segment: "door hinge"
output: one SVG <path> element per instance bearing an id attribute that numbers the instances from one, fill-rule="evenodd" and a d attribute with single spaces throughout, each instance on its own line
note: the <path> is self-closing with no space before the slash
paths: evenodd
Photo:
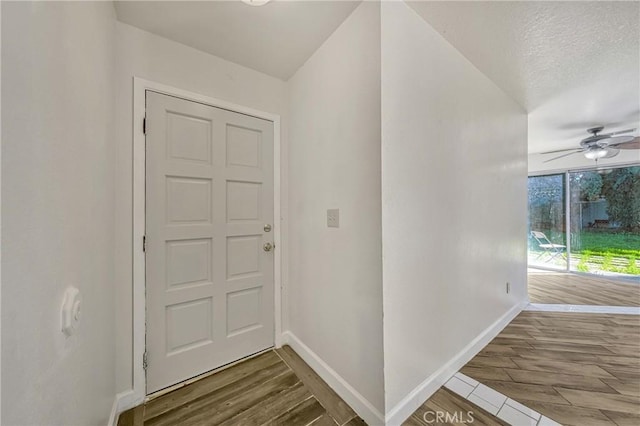
<path id="1" fill-rule="evenodd" d="M 143 118 L 143 132 L 146 136 L 146 118 L 147 117 Z"/>
<path id="2" fill-rule="evenodd" d="M 146 236 L 143 236 L 143 242 L 142 246 L 143 252 L 146 252 Z"/>
<path id="3" fill-rule="evenodd" d="M 143 369 L 146 371 L 148 367 L 148 354 L 146 350 L 143 355 Z"/>

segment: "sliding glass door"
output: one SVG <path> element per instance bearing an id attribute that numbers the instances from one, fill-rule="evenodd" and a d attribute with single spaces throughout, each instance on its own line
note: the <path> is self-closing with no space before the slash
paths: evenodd
<path id="1" fill-rule="evenodd" d="M 529 235 L 528 256 L 529 266 L 566 270 L 567 264 L 565 230 L 566 219 L 565 212 L 565 174 L 560 174 L 530 177 L 528 181 L 529 225 Z"/>
<path id="2" fill-rule="evenodd" d="M 558 174 L 530 177 L 528 186 L 529 192 L 529 267 L 566 270 L 613 276 L 640 277 L 640 165 L 600 170 L 575 171 Z"/>
<path id="3" fill-rule="evenodd" d="M 570 191 L 571 243 L 570 262 L 571 270 L 608 275 L 640 275 L 640 167 L 627 167 L 597 171 L 569 172 Z"/>

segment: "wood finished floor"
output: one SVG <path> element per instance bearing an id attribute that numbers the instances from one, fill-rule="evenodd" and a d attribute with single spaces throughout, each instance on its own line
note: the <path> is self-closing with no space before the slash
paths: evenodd
<path id="1" fill-rule="evenodd" d="M 528 274 L 528 288 L 531 303 L 556 304 L 593 305 L 606 306 L 622 306 L 635 307 L 640 306 L 640 282 L 625 281 L 585 275 L 575 274 L 544 272 Z"/>
<path id="2" fill-rule="evenodd" d="M 190 426 L 221 425 L 271 425 L 356 426 L 365 424 L 343 400 L 289 347 L 285 346 L 281 349 L 270 351 L 240 363 L 152 400 L 143 405 L 122 413 L 118 421 L 118 426 L 166 426 L 171 425 Z"/>
<path id="3" fill-rule="evenodd" d="M 487 346 L 463 368 L 461 372 L 564 425 L 640 425 L 640 317 L 635 315 L 591 314 L 544 312 L 522 312 Z"/>
<path id="4" fill-rule="evenodd" d="M 520 314 L 492 341 L 481 352 L 462 368 L 461 372 L 515 400 L 564 425 L 588 426 L 597 425 L 640 426 L 640 316 L 634 315 L 593 314 L 524 311 Z M 469 410 L 469 403 L 442 387 L 406 421 L 405 425 L 426 425 L 421 416 L 428 410 L 452 413 Z M 478 419 L 475 424 L 502 424 L 498 418 L 472 405 L 472 410 Z"/>

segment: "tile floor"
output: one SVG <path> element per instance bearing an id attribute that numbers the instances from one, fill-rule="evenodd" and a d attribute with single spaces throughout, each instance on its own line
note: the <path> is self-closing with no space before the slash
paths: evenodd
<path id="1" fill-rule="evenodd" d="M 532 409 L 487 386 L 482 384 L 470 377 L 458 372 L 445 384 L 446 388 L 487 411 L 507 423 L 514 426 L 523 426 L 527 425 L 540 426 L 552 426 L 560 424 L 544 416 Z"/>

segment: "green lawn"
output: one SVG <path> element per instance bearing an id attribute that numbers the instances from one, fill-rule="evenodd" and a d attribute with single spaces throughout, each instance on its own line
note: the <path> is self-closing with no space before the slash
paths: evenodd
<path id="1" fill-rule="evenodd" d="M 623 232 L 616 233 L 601 231 L 589 231 L 583 230 L 580 235 L 580 242 L 579 246 L 574 243 L 572 247 L 572 252 L 576 253 L 580 253 L 586 250 L 594 254 L 606 255 L 608 253 L 629 256 L 634 256 L 640 259 L 640 234 L 635 233 Z"/>
<path id="2" fill-rule="evenodd" d="M 606 271 L 634 275 L 640 275 L 640 234 L 625 232 L 608 232 L 604 230 L 583 230 L 577 239 L 574 235 L 571 248 L 572 263 L 578 271 L 589 272 Z M 553 235 L 551 241 L 562 244 L 563 234 L 555 235 L 550 229 L 546 235 Z M 531 248 L 534 253 L 539 252 L 535 244 Z M 562 259 L 558 258 L 557 262 L 561 263 Z"/>

